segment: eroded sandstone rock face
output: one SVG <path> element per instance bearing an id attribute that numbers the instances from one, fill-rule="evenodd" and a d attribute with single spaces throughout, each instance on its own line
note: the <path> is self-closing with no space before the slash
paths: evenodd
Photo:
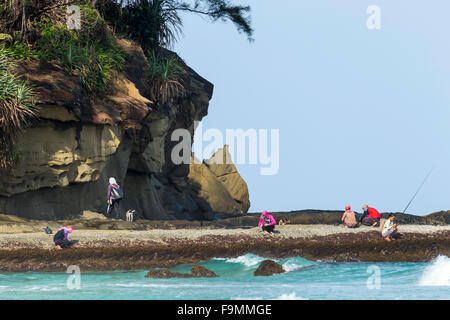
<path id="1" fill-rule="evenodd" d="M 209 160 L 205 161 L 206 164 L 211 171 L 217 178 L 238 204 L 243 212 L 246 213 L 250 207 L 249 193 L 247 184 L 238 172 L 232 160 L 231 154 L 229 152 L 227 144 L 224 148 L 217 150 Z"/>
<path id="2" fill-rule="evenodd" d="M 121 134 L 118 127 L 89 125 L 71 126 L 64 128 L 59 127 L 52 122 L 46 121 L 44 126 L 30 128 L 24 132 L 16 147 L 21 154 L 20 162 L 8 176 L 2 178 L 0 182 L 0 195 L 8 197 L 16 194 L 43 188 L 64 187 L 70 184 L 94 181 L 98 180 L 109 158 L 116 152 L 121 140 Z"/>
<path id="3" fill-rule="evenodd" d="M 190 170 L 188 177 L 189 178 L 194 189 L 198 192 L 199 196 L 207 202 L 215 212 L 235 212 L 242 213 L 242 210 L 238 203 L 234 200 L 232 196 L 223 184 L 219 181 L 215 175 L 204 162 L 201 162 L 193 155 L 191 159 Z"/>
<path id="4" fill-rule="evenodd" d="M 207 202 L 215 212 L 227 213 L 246 213 L 250 206 L 249 196 L 247 184 L 241 177 L 232 161 L 227 144 L 224 148 L 220 149 L 208 160 L 201 161 L 195 158 L 193 154 L 191 158 L 190 171 L 188 176 L 192 185 L 197 191 L 199 196 Z"/>
<path id="5" fill-rule="evenodd" d="M 212 188 L 199 189 L 189 175 L 190 164 L 175 165 L 171 160 L 171 150 L 179 141 L 172 141 L 171 134 L 175 129 L 182 128 L 194 134 L 194 121 L 199 121 L 207 115 L 209 101 L 212 96 L 213 86 L 180 60 L 185 72 L 182 77 L 184 92 L 161 106 L 145 97 L 146 83 L 142 80 L 144 70 L 149 67 L 141 48 L 129 41 L 121 40 L 119 44 L 129 53 L 124 71 L 113 76 L 112 89 L 105 97 L 97 97 L 88 94 L 83 87 L 77 74 L 67 74 L 61 66 L 47 62 L 32 61 L 21 64 L 20 73 L 32 83 L 37 93 L 37 103 L 40 108 L 39 119 L 21 135 L 16 147 L 20 154 L 20 161 L 14 169 L 0 177 L 0 212 L 33 219 L 66 219 L 79 217 L 83 211 L 106 212 L 106 193 L 109 177 L 113 176 L 125 190 L 125 197 L 121 203 L 123 215 L 128 209 L 135 209 L 137 217 L 148 219 L 213 219 L 215 209 L 225 212 L 242 212 L 241 208 L 227 189 L 208 168 L 195 170 L 193 175 L 204 176 Z M 204 190 L 209 190 L 208 199 L 204 198 Z M 216 206 L 217 201 L 224 205 Z"/>

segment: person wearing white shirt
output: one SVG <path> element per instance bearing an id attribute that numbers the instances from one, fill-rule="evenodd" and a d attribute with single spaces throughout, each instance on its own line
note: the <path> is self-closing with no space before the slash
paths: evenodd
<path id="1" fill-rule="evenodd" d="M 398 224 L 394 223 L 395 217 L 393 214 L 390 214 L 389 217 L 384 224 L 382 232 L 382 236 L 388 241 L 390 241 L 392 240 L 392 236 L 397 232 L 397 225 Z"/>

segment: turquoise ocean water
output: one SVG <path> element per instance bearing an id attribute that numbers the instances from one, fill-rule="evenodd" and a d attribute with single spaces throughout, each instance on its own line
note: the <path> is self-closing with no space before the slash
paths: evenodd
<path id="1" fill-rule="evenodd" d="M 288 273 L 266 277 L 254 277 L 253 272 L 264 258 L 250 254 L 235 258 L 218 258 L 199 263 L 217 273 L 221 277 L 208 279 L 155 279 L 145 278 L 146 270 L 136 271 L 94 272 L 81 273 L 77 287 L 73 277 L 65 273 L 0 273 L 0 299 L 216 299 L 376 299 L 450 299 L 450 258 L 441 255 L 432 261 L 424 263 L 335 263 L 315 261 L 309 261 L 300 257 L 278 260 Z M 180 265 L 170 270 L 181 272 L 190 272 L 191 265 Z"/>

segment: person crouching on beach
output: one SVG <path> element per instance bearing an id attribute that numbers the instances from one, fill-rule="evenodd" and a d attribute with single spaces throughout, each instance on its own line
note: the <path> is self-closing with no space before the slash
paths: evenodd
<path id="1" fill-rule="evenodd" d="M 361 225 L 361 223 L 369 226 L 375 227 L 379 222 L 381 218 L 381 216 L 379 212 L 374 208 L 370 207 L 366 204 L 362 204 L 362 209 L 364 212 L 359 222 Z"/>
<path id="2" fill-rule="evenodd" d="M 63 227 L 58 230 L 54 236 L 53 240 L 57 249 L 67 248 L 73 245 L 74 244 L 72 241 L 68 240 L 68 234 L 73 232 L 73 230 L 72 226 L 66 226 L 68 227 Z"/>
<path id="3" fill-rule="evenodd" d="M 268 213 L 267 211 L 263 211 L 261 215 L 260 214 L 260 219 L 258 224 L 258 228 L 262 228 L 260 229 L 266 234 L 274 235 L 274 230 L 276 223 L 276 222 L 273 216 L 269 214 Z"/>
<path id="4" fill-rule="evenodd" d="M 345 227 L 349 228 L 353 228 L 357 227 L 357 223 L 356 219 L 355 214 L 351 209 L 350 205 L 348 205 L 345 207 L 345 211 L 341 219 L 344 223 Z"/>
<path id="5" fill-rule="evenodd" d="M 398 229 L 397 230 L 397 225 L 398 224 L 394 223 L 395 218 L 394 214 L 390 214 L 388 219 L 384 222 L 383 230 L 382 231 L 382 235 L 387 241 L 391 241 L 393 236 L 397 233 Z"/>

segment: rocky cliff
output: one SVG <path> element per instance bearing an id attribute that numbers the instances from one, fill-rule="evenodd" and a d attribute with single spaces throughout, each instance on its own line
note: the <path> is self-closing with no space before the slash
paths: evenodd
<path id="1" fill-rule="evenodd" d="M 205 160 L 202 164 L 195 164 L 199 162 L 192 158 L 191 162 L 189 178 L 193 182 L 198 186 L 198 191 L 200 196 L 208 201 L 216 212 L 239 212 L 246 213 L 250 206 L 248 188 L 246 183 L 238 172 L 236 166 L 232 163 L 232 158 L 227 145 L 223 148 L 216 151 L 209 160 Z"/>
<path id="2" fill-rule="evenodd" d="M 213 85 L 182 62 L 185 72 L 182 77 L 183 93 L 172 98 L 162 106 L 158 106 L 145 96 L 146 84 L 143 80 L 143 69 L 150 67 L 140 47 L 128 41 L 120 40 L 120 46 L 129 54 L 123 72 L 116 74 L 107 95 L 100 97 L 87 94 L 77 73 L 69 74 L 56 63 L 38 61 L 22 62 L 19 72 L 32 83 L 37 93 L 37 102 L 39 109 L 39 119 L 21 135 L 16 147 L 20 155 L 19 163 L 11 170 L 0 177 L 0 212 L 35 219 L 65 219 L 78 217 L 85 210 L 100 212 L 106 211 L 106 193 L 109 177 L 114 176 L 124 189 L 125 197 L 121 204 L 122 210 L 135 209 L 142 218 L 153 219 L 213 219 L 215 211 L 240 213 L 248 210 L 249 204 L 244 204 L 227 182 L 220 182 L 221 176 L 203 165 L 193 167 L 188 164 L 175 165 L 170 159 L 172 148 L 177 142 L 171 141 L 171 133 L 178 128 L 188 129 L 193 137 L 193 124 L 207 115 L 209 102 L 213 92 Z M 201 177 L 208 174 L 207 182 Z M 244 193 L 248 193 L 246 185 Z"/>

